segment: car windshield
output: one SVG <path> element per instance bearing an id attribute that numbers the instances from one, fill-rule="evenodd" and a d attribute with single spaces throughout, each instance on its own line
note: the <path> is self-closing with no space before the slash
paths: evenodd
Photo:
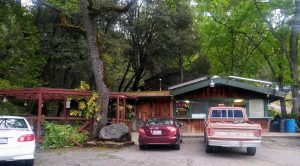
<path id="1" fill-rule="evenodd" d="M 170 119 L 165 119 L 155 118 L 151 118 L 153 119 L 149 119 L 146 124 L 149 126 L 150 124 L 150 126 L 153 125 L 172 125 L 173 123 L 174 122 Z"/>
<path id="2" fill-rule="evenodd" d="M 0 129 L 27 129 L 28 127 L 24 119 L 8 118 L 0 118 Z"/>

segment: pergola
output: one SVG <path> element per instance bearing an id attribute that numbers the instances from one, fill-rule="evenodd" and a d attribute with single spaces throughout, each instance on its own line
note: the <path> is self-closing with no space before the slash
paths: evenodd
<path id="1" fill-rule="evenodd" d="M 92 119 L 87 119 L 79 117 L 69 117 L 66 108 L 67 98 L 76 98 L 80 97 L 85 98 L 90 98 L 93 92 L 88 91 L 64 89 L 46 88 L 41 87 L 37 88 L 28 88 L 12 89 L 0 90 L 0 98 L 2 99 L 6 98 L 7 99 L 11 99 L 26 100 L 24 101 L 31 100 L 38 101 L 38 113 L 37 117 L 26 117 L 31 120 L 32 124 L 33 124 L 34 119 L 37 119 L 37 141 L 41 143 L 41 124 L 43 119 L 60 120 L 84 120 L 88 121 L 78 130 L 80 131 L 89 126 L 92 130 Z M 47 100 L 52 100 L 63 101 L 63 117 L 42 117 L 42 113 L 43 101 Z M 136 99 L 136 97 L 119 93 L 111 92 L 109 98 L 117 100 L 117 114 L 116 123 L 120 122 L 120 111 L 119 107 L 120 99 L 123 99 L 124 109 L 126 105 L 126 98 Z M 126 123 L 125 122 L 125 111 L 123 111 L 122 122 Z"/>

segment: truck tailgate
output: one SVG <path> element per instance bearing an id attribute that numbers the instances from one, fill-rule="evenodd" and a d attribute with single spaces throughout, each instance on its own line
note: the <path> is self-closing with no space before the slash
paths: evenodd
<path id="1" fill-rule="evenodd" d="M 210 123 L 207 129 L 208 138 L 216 139 L 231 140 L 254 140 L 261 139 L 262 130 L 259 124 L 243 123 L 236 123 L 238 124 L 230 123 L 220 123 L 214 122 L 216 123 Z"/>

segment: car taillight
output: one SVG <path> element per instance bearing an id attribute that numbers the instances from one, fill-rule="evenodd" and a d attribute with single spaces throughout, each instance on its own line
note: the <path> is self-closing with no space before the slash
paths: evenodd
<path id="1" fill-rule="evenodd" d="M 145 135 L 145 131 L 142 127 L 139 131 L 139 135 Z"/>
<path id="2" fill-rule="evenodd" d="M 207 136 L 211 136 L 212 135 L 211 128 L 207 128 Z"/>
<path id="3" fill-rule="evenodd" d="M 263 136 L 262 135 L 262 130 L 260 129 L 254 132 L 254 136 L 259 137 Z"/>
<path id="4" fill-rule="evenodd" d="M 27 135 L 23 135 L 18 138 L 18 142 L 22 142 L 33 141 L 35 140 L 34 134 L 25 134 Z"/>
<path id="5" fill-rule="evenodd" d="M 172 135 L 176 134 L 176 128 L 174 127 L 169 126 L 167 127 L 169 131 L 169 135 Z"/>

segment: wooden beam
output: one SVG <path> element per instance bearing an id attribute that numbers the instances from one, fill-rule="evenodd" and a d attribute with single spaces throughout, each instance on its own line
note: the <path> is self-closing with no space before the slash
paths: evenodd
<path id="1" fill-rule="evenodd" d="M 120 113 L 119 104 L 120 100 L 118 95 L 117 99 L 116 110 L 116 122 L 119 123 L 120 119 Z"/>
<path id="2" fill-rule="evenodd" d="M 37 126 L 37 141 L 40 142 L 41 142 L 41 131 L 42 115 L 42 104 L 43 102 L 42 93 L 39 93 L 38 96 L 38 111 Z"/>
<path id="3" fill-rule="evenodd" d="M 123 97 L 123 111 L 122 122 L 125 123 L 126 113 L 126 99 L 127 98 Z"/>

